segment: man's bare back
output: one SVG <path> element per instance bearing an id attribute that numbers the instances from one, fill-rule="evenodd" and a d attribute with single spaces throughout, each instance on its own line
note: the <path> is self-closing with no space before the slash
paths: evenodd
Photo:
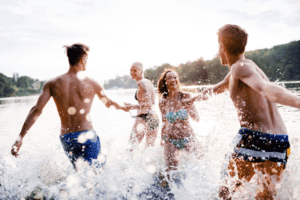
<path id="1" fill-rule="evenodd" d="M 54 100 L 61 120 L 60 139 L 66 154 L 69 158 L 75 169 L 77 169 L 76 164 L 77 159 L 82 158 L 86 161 L 92 164 L 93 160 L 96 160 L 101 151 L 101 147 L 100 140 L 93 128 L 90 111 L 95 95 L 104 103 L 106 107 L 114 106 L 115 108 L 124 110 L 126 109 L 115 102 L 106 97 L 104 90 L 100 84 L 90 78 L 86 77 L 83 73 L 86 69 L 89 48 L 85 45 L 81 44 L 74 44 L 74 45 L 67 47 L 67 54 L 70 66 L 68 72 L 53 79 L 47 82 L 46 82 L 35 106 L 30 111 L 24 123 L 18 138 L 12 147 L 11 154 L 17 157 L 25 135 L 41 114 L 43 109 L 52 96 Z M 84 140 L 79 140 L 79 136 L 83 136 Z"/>
<path id="2" fill-rule="evenodd" d="M 82 77 L 85 79 L 78 79 L 82 78 L 73 73 L 66 73 L 48 82 L 49 91 L 55 102 L 61 121 L 61 135 L 72 132 L 74 132 L 93 129 L 90 115 L 90 111 L 93 100 L 96 94 L 98 94 L 99 98 L 103 98 L 105 96 L 101 94 L 102 88 L 98 83 L 91 79 L 87 77 Z"/>
<path id="3" fill-rule="evenodd" d="M 260 76 L 263 81 L 270 82 L 264 73 L 253 61 L 246 59 L 241 59 L 231 66 L 231 74 L 229 84 L 229 88 L 230 96 L 237 110 L 239 120 L 241 127 L 249 129 L 267 133 L 284 135 L 287 134 L 286 128 L 277 107 L 277 104 L 269 100 L 266 96 L 262 96 L 259 92 L 255 91 L 252 87 L 243 82 L 239 77 L 240 76 L 244 77 L 246 76 L 250 77 L 252 74 L 256 74 L 256 76 Z"/>

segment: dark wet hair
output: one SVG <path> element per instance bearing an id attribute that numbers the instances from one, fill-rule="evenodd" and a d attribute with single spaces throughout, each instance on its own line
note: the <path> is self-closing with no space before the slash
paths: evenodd
<path id="1" fill-rule="evenodd" d="M 66 49 L 66 53 L 68 57 L 69 63 L 72 66 L 76 65 L 86 54 L 87 56 L 88 50 L 89 52 L 89 47 L 85 45 L 80 43 L 77 43 L 70 46 L 64 46 Z"/>
<path id="2" fill-rule="evenodd" d="M 167 97 L 169 93 L 167 89 L 166 82 L 166 74 L 170 72 L 175 72 L 173 73 L 177 74 L 177 81 L 178 87 L 179 85 L 180 86 L 180 83 L 177 72 L 171 69 L 165 69 L 165 71 L 161 74 L 159 79 L 158 82 L 157 86 L 158 88 L 158 92 L 165 98 Z M 183 96 L 183 93 L 181 91 L 179 93 L 182 99 Z M 180 91 L 180 89 L 180 87 L 179 88 Z"/>
<path id="3" fill-rule="evenodd" d="M 227 50 L 229 54 L 237 56 L 238 55 L 244 53 L 246 44 L 247 44 L 248 35 L 246 31 L 239 26 L 237 25 L 226 24 L 225 26 L 221 27 L 218 31 L 218 41 L 223 44 L 225 49 Z"/>

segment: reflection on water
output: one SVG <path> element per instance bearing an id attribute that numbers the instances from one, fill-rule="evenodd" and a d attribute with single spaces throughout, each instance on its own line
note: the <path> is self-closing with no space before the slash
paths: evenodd
<path id="1" fill-rule="evenodd" d="M 102 154 L 106 159 L 105 169 L 96 169 L 90 168 L 76 174 L 59 141 L 60 122 L 53 99 L 49 101 L 41 115 L 24 139 L 19 158 L 15 158 L 10 155 L 10 148 L 20 131 L 23 123 L 29 111 L 36 101 L 38 97 L 23 97 L 17 100 L 13 98 L 0 106 L 0 127 L 2 131 L 0 135 L 0 199 L 23 199 L 31 197 L 40 198 L 44 197 L 58 199 L 157 199 L 156 194 L 171 199 L 218 199 L 218 184 L 225 154 L 232 149 L 231 142 L 239 128 L 235 109 L 229 97 L 229 92 L 213 97 L 212 100 L 195 103 L 200 116 L 200 122 L 191 122 L 204 157 L 199 160 L 194 156 L 180 152 L 180 166 L 178 172 L 171 174 L 168 189 L 163 190 L 162 177 L 166 175 L 164 171 L 163 149 L 159 146 L 160 134 L 155 146 L 143 151 L 144 141 L 136 152 L 126 154 L 127 143 L 134 121 L 130 114 L 125 112 L 106 108 L 99 99 L 94 100 L 91 116 L 95 129 L 101 140 Z M 300 199 L 300 171 L 298 167 L 300 163 L 299 144 L 299 124 L 300 120 L 299 109 L 284 106 L 280 106 L 279 110 L 286 124 L 290 136 L 291 152 L 282 184 L 277 186 L 278 190 L 277 199 Z M 119 103 L 127 102 L 135 104 L 134 96 L 135 90 L 106 91 L 108 96 Z M 253 190 L 252 185 L 246 185 L 245 196 L 251 199 Z"/>

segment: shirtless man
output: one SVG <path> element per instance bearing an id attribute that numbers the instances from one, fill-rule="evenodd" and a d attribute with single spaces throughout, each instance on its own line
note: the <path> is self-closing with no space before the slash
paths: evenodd
<path id="1" fill-rule="evenodd" d="M 132 105 L 128 103 L 125 103 L 125 109 L 130 110 L 137 109 L 137 115 L 129 140 L 128 150 L 131 151 L 140 143 L 146 134 L 146 147 L 153 146 L 156 140 L 159 123 L 159 119 L 156 113 L 155 106 L 155 89 L 151 81 L 143 77 L 143 65 L 139 62 L 134 62 L 131 67 L 130 72 L 132 79 L 136 81 L 138 88 L 135 95 L 135 99 L 139 102 L 137 105 Z"/>
<path id="2" fill-rule="evenodd" d="M 115 102 L 111 100 L 105 95 L 103 87 L 94 80 L 85 76 L 83 73 L 86 69 L 89 47 L 83 44 L 75 44 L 71 46 L 66 46 L 66 50 L 69 62 L 69 71 L 66 73 L 46 82 L 35 106 L 30 111 L 25 121 L 18 138 L 12 147 L 11 152 L 15 157 L 19 156 L 19 151 L 22 144 L 23 138 L 41 114 L 43 109 L 52 96 L 54 100 L 61 120 L 61 125 L 60 138 L 65 151 L 67 155 L 72 163 L 74 168 L 76 169 L 76 160 L 81 157 L 91 165 L 93 159 L 97 159 L 97 157 L 100 153 L 101 147 L 99 138 L 93 128 L 90 114 L 90 110 L 93 102 L 94 96 L 97 95 L 102 102 L 108 107 L 113 106 L 118 109 L 125 109 Z"/>
<path id="3" fill-rule="evenodd" d="M 236 138 L 236 145 L 232 154 L 227 156 L 229 160 L 228 165 L 225 165 L 224 182 L 220 187 L 219 196 L 223 199 L 230 199 L 238 187 L 245 182 L 249 182 L 257 172 L 264 175 L 260 177 L 260 190 L 256 192 L 256 199 L 273 199 L 276 194 L 275 186 L 281 179 L 282 172 L 284 171 L 290 151 L 290 146 L 285 125 L 277 107 L 277 103 L 284 105 L 300 108 L 300 98 L 284 88 L 270 82 L 262 70 L 252 61 L 244 57 L 244 53 L 248 35 L 240 26 L 227 24 L 218 30 L 219 51 L 222 65 L 228 65 L 230 71 L 223 81 L 204 91 L 199 95 L 191 99 L 190 103 L 196 100 L 204 100 L 208 98 L 208 94 L 218 94 L 223 92 L 229 90 L 231 98 L 237 110 L 238 117 L 241 127 Z"/>

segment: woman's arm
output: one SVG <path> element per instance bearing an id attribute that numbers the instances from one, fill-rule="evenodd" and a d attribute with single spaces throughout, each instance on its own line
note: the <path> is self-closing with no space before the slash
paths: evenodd
<path id="1" fill-rule="evenodd" d="M 163 138 L 167 136 L 168 126 L 168 122 L 166 118 L 165 106 L 163 101 L 162 99 L 159 103 L 159 108 L 161 112 L 162 119 L 162 123 L 161 138 L 161 144 L 163 147 L 164 143 L 164 139 Z"/>
<path id="2" fill-rule="evenodd" d="M 96 94 L 101 102 L 108 108 L 111 108 L 109 107 L 113 106 L 117 109 L 121 109 L 125 111 L 129 111 L 127 110 L 126 110 L 124 106 L 121 106 L 116 102 L 107 97 L 105 93 L 104 89 L 97 81 L 93 81 L 94 85 L 94 87 Z"/>
<path id="3" fill-rule="evenodd" d="M 137 93 L 139 98 L 139 104 L 137 105 L 133 105 L 128 103 L 124 103 L 126 109 L 132 110 L 135 109 L 139 109 L 148 108 L 150 109 L 152 105 L 150 96 L 150 92 L 149 92 L 147 87 L 146 87 L 144 82 L 142 81 L 140 81 L 137 83 L 138 87 Z"/>

